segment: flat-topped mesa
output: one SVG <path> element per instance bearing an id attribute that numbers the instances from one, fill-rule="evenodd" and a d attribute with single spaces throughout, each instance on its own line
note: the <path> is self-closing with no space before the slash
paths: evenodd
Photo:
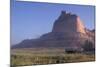
<path id="1" fill-rule="evenodd" d="M 81 19 L 80 21 L 80 17 L 77 16 L 77 15 L 69 13 L 66 13 L 66 11 L 62 11 L 60 16 L 59 17 L 55 22 L 53 27 L 52 32 L 64 32 L 68 33 L 66 32 L 71 33 L 80 32 L 81 33 L 85 33 L 85 29 L 84 24 L 83 26 Z"/>

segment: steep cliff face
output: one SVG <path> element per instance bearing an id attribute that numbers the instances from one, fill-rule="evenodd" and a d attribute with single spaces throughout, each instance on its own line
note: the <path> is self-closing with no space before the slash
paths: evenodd
<path id="1" fill-rule="evenodd" d="M 63 10 L 62 12 L 58 19 L 55 21 L 52 32 L 59 32 L 72 33 L 80 32 L 81 33 L 85 33 L 85 29 L 84 31 L 85 28 L 83 24 L 82 23 L 82 22 L 78 16 L 74 14 L 64 12 Z"/>
<path id="2" fill-rule="evenodd" d="M 12 47 L 15 48 L 25 48 L 40 47 L 57 47 L 72 48 L 81 48 L 85 41 L 88 40 L 94 42 L 94 33 L 89 31 L 89 30 L 86 29 L 81 20 L 80 17 L 74 14 L 68 13 L 65 12 L 67 11 L 62 11 L 60 16 L 58 18 L 54 23 L 52 31 L 48 33 L 43 35 L 38 39 L 33 39 L 26 41 L 24 41 Z"/>

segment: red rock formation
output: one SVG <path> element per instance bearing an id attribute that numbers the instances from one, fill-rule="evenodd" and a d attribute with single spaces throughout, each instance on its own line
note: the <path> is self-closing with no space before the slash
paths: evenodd
<path id="1" fill-rule="evenodd" d="M 67 13 L 64 11 L 63 10 L 59 18 L 55 21 L 52 32 L 60 32 L 73 33 L 78 32 L 86 34 L 85 33 L 85 28 L 83 24 L 82 23 L 82 22 L 78 16 L 70 13 Z"/>
<path id="2" fill-rule="evenodd" d="M 13 47 L 18 48 L 28 48 L 32 47 L 30 48 L 35 47 L 57 47 L 55 48 L 60 47 L 69 48 L 67 49 L 72 48 L 74 49 L 78 48 L 80 49 L 86 40 L 88 40 L 94 42 L 94 37 L 93 33 L 86 29 L 81 20 L 80 17 L 74 14 L 68 13 L 65 12 L 67 11 L 62 11 L 61 15 L 59 17 L 54 23 L 54 25 L 52 31 L 48 33 L 43 35 L 38 39 L 28 40 L 27 44 L 25 40 L 25 43 L 24 41 L 19 44 L 18 44 Z"/>

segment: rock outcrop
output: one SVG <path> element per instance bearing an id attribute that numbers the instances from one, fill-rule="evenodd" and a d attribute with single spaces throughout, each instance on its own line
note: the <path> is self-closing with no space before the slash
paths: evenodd
<path id="1" fill-rule="evenodd" d="M 59 32 L 72 33 L 80 32 L 81 33 L 85 33 L 85 29 L 84 31 L 85 28 L 83 24 L 82 23 L 82 22 L 78 16 L 74 14 L 68 13 L 67 13 L 64 11 L 63 10 L 59 18 L 55 21 L 54 26 L 52 32 Z"/>
<path id="2" fill-rule="evenodd" d="M 86 40 L 88 40 L 94 43 L 94 38 L 95 40 L 94 35 L 95 37 L 94 33 L 89 30 L 87 30 L 83 24 L 83 23 L 80 18 L 80 17 L 74 14 L 68 13 L 65 12 L 67 11 L 62 11 L 60 16 L 58 18 L 54 23 L 52 31 L 48 33 L 41 36 L 40 38 L 36 39 L 25 40 L 18 44 L 13 46 L 12 48 L 30 48 L 34 47 L 32 48 L 37 47 L 47 47 L 45 48 L 50 47 L 57 47 L 55 48 L 60 47 L 66 48 L 70 49 L 68 48 L 78 49 L 78 48 L 80 49 Z"/>

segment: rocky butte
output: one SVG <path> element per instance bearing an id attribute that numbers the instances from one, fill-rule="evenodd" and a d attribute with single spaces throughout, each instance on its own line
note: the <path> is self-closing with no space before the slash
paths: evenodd
<path id="1" fill-rule="evenodd" d="M 82 45 L 84 44 L 86 40 L 88 40 L 94 43 L 95 35 L 93 31 L 86 29 L 84 25 L 83 24 L 83 23 L 80 18 L 80 17 L 75 14 L 67 13 L 65 12 L 67 11 L 62 11 L 60 16 L 59 16 L 57 20 L 55 20 L 52 31 L 41 36 L 40 38 L 36 39 L 27 39 L 18 44 L 17 44 L 11 47 L 14 48 L 32 48 L 43 47 L 47 48 L 52 47 L 56 48 L 59 47 L 74 49 L 81 49 Z"/>

